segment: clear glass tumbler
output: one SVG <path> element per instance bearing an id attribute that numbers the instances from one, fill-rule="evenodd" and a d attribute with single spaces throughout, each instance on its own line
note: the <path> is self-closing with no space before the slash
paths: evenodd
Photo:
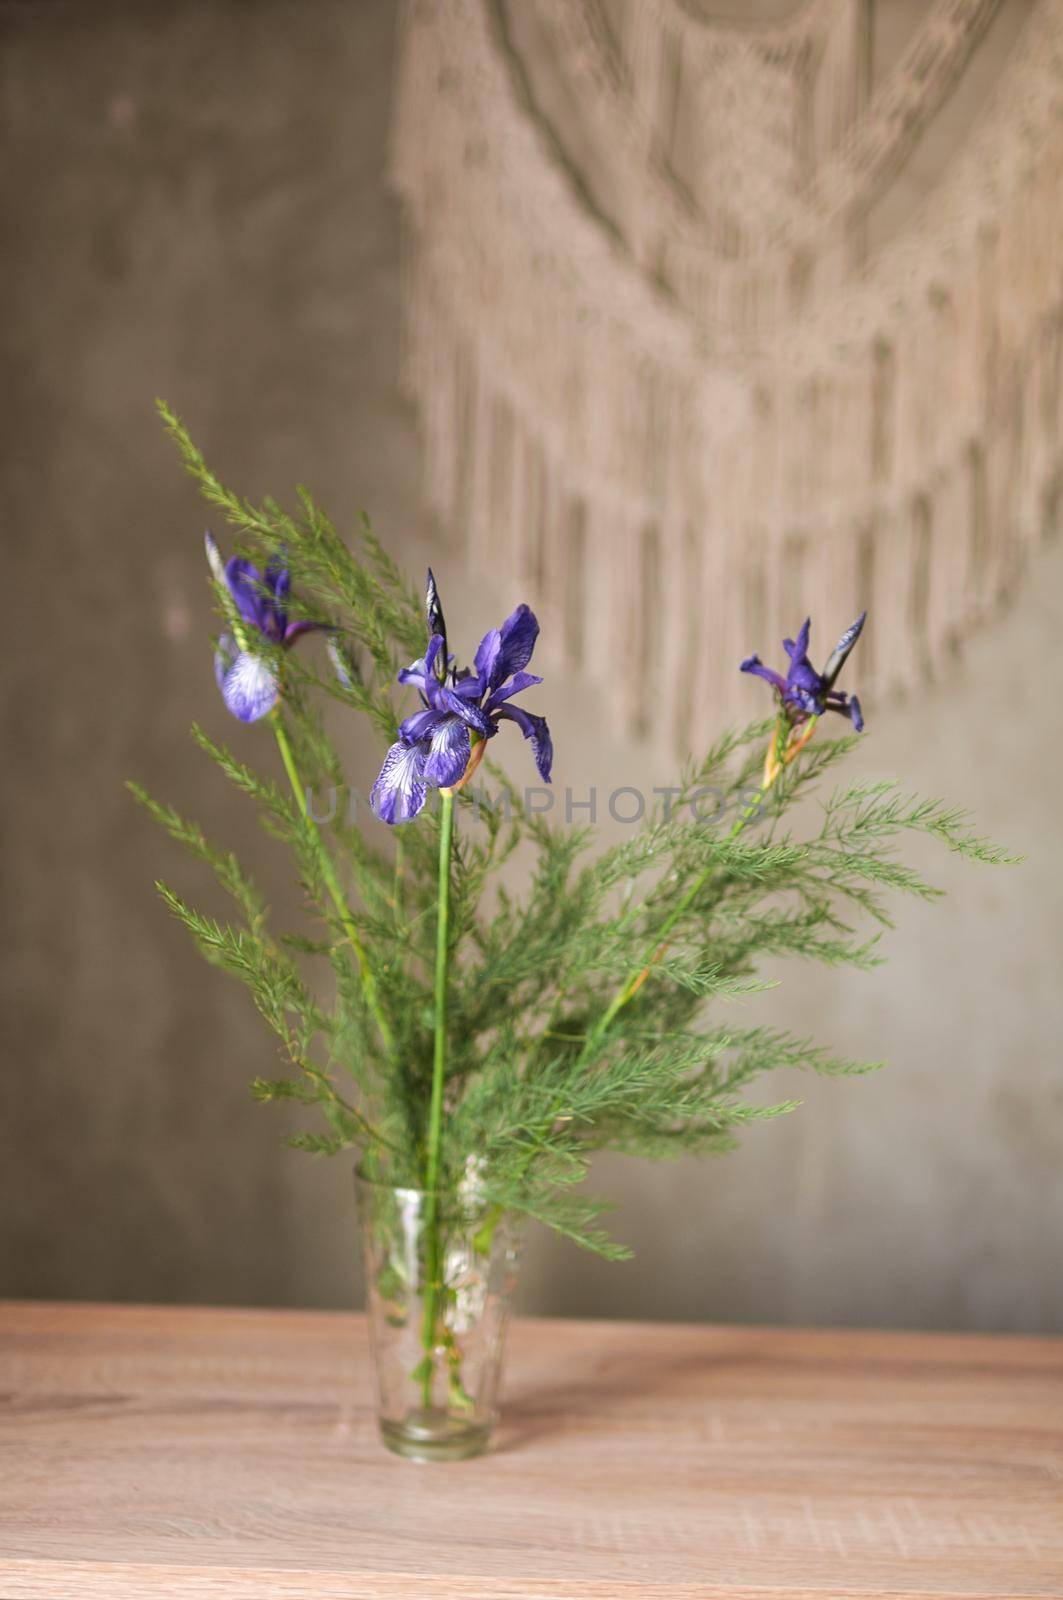
<path id="1" fill-rule="evenodd" d="M 379 1425 L 385 1445 L 402 1456 L 427 1461 L 464 1459 L 484 1452 L 495 1424 L 506 1330 L 519 1260 L 519 1236 L 514 1219 L 498 1209 L 456 1196 L 372 1182 L 356 1171 L 355 1184 L 367 1288 L 369 1321 L 379 1400 Z"/>

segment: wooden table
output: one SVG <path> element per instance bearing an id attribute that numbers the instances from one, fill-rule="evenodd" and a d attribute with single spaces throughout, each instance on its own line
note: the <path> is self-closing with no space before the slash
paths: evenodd
<path id="1" fill-rule="evenodd" d="M 0 1307 L 0 1596 L 4 1600 L 144 1600 L 183 1595 L 225 1600 L 399 1600 L 562 1600 L 910 1596 L 1063 1596 L 1063 1340 L 538 1321 L 519 1322 L 513 1333 L 505 1420 L 493 1455 L 471 1462 L 426 1468 L 388 1456 L 376 1440 L 364 1319 L 355 1315 L 13 1304 Z"/>

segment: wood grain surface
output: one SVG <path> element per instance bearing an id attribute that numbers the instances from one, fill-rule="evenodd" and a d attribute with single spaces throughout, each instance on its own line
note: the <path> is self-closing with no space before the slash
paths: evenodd
<path id="1" fill-rule="evenodd" d="M 910 1597 L 1063 1596 L 1063 1340 L 523 1320 L 513 1328 L 505 1418 L 493 1454 L 472 1462 L 424 1467 L 388 1456 L 376 1438 L 365 1322 L 359 1315 L 96 1306 L 0 1304 L 0 1597 L 4 1600 L 158 1600 L 179 1595 L 235 1600 L 646 1600 Z"/>

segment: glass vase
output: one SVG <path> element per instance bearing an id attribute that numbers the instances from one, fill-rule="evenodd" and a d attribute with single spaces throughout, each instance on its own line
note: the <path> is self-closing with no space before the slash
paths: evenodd
<path id="1" fill-rule="evenodd" d="M 505 1336 L 519 1260 L 519 1236 L 513 1217 L 462 1195 L 440 1194 L 375 1182 L 356 1172 L 355 1185 L 367 1289 L 367 1306 L 378 1395 L 378 1419 L 383 1442 L 395 1453 L 420 1461 L 459 1460 L 480 1454 L 487 1448 L 496 1420 Z"/>

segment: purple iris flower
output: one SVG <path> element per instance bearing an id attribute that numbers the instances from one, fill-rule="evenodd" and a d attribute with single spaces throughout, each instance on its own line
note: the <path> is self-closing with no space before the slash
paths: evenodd
<path id="1" fill-rule="evenodd" d="M 305 620 L 289 621 L 287 611 L 290 588 L 290 573 L 275 557 L 270 559 L 263 574 L 250 561 L 234 556 L 225 565 L 211 533 L 205 533 L 207 556 L 216 579 L 227 589 L 247 636 L 255 633 L 274 648 L 289 649 L 302 634 L 324 628 L 326 624 Z M 280 695 L 280 674 L 274 657 L 241 648 L 232 631 L 222 633 L 215 654 L 215 675 L 227 708 L 241 721 L 249 723 L 260 719 L 272 710 Z"/>
<path id="2" fill-rule="evenodd" d="M 866 609 L 843 634 L 820 674 L 812 667 L 807 654 L 810 634 L 810 619 L 806 619 L 796 640 L 786 639 L 782 642 L 790 660 L 785 678 L 762 663 L 756 654 L 742 662 L 740 670 L 759 676 L 771 684 L 779 696 L 783 711 L 790 725 L 795 727 L 828 711 L 835 711 L 849 718 L 857 732 L 863 731 L 864 722 L 858 697 L 835 689 L 834 684 L 864 625 L 867 614 Z"/>
<path id="3" fill-rule="evenodd" d="M 462 783 L 475 751 L 497 732 L 501 719 L 513 720 L 530 742 L 540 777 L 550 782 L 553 745 L 546 720 L 511 703 L 513 697 L 543 681 L 526 671 L 540 627 L 529 607 L 522 603 L 505 622 L 485 635 L 475 655 L 473 669 L 455 670 L 454 658 L 447 655 L 445 623 L 433 575 L 429 569 L 426 608 L 430 637 L 425 656 L 398 674 L 399 681 L 418 689 L 423 707 L 401 723 L 398 741 L 390 747 L 369 799 L 378 818 L 391 825 L 409 821 L 423 809 L 429 788 L 450 789 Z"/>

